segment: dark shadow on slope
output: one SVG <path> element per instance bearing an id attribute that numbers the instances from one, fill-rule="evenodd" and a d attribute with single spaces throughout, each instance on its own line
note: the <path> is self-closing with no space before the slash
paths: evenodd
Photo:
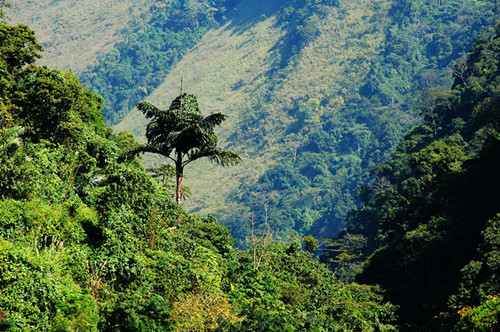
<path id="1" fill-rule="evenodd" d="M 233 34 L 241 34 L 249 29 L 253 26 L 273 16 L 279 16 L 284 2 L 283 0 L 272 1 L 260 0 L 250 1 L 244 0 L 241 1 L 226 13 L 226 18 L 230 23 L 228 28 L 233 31 Z"/>

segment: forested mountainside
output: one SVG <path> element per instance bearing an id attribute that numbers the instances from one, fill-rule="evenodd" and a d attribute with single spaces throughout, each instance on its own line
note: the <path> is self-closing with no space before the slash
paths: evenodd
<path id="1" fill-rule="evenodd" d="M 368 330 L 393 331 L 394 306 L 384 301 L 377 287 L 337 282 L 333 273 L 303 250 L 300 239 L 282 244 L 270 244 L 256 236 L 248 251 L 235 250 L 229 230 L 211 218 L 201 218 L 187 213 L 171 201 L 171 192 L 146 172 L 137 159 L 130 162 L 119 162 L 119 156 L 138 145 L 130 134 L 116 134 L 104 123 L 102 98 L 81 86 L 74 74 L 34 65 L 42 49 L 28 26 L 10 26 L 4 23 L 0 12 L 0 330 L 13 331 L 265 331 L 326 330 L 347 331 Z M 306 247 L 314 251 L 314 240 Z"/>
<path id="2" fill-rule="evenodd" d="M 401 330 L 414 331 L 450 331 L 457 320 L 462 319 L 456 330 L 473 331 L 495 331 L 499 329 L 500 302 L 500 179 L 498 171 L 500 164 L 500 24 L 494 32 L 483 32 L 477 36 L 466 61 L 455 66 L 453 89 L 438 98 L 433 106 L 424 110 L 425 122 L 410 131 L 387 162 L 375 167 L 376 179 L 362 190 L 362 206 L 349 215 L 347 229 L 323 255 L 323 260 L 330 263 L 341 279 L 348 281 L 359 273 L 357 281 L 379 285 L 387 291 L 387 298 L 399 307 Z"/>
<path id="3" fill-rule="evenodd" d="M 209 175 L 201 173 L 210 165 L 202 163 L 186 172 L 188 185 L 194 189 L 186 206 L 200 214 L 213 213 L 232 230 L 240 245 L 245 245 L 246 229 L 241 222 L 241 215 L 264 224 L 269 223 L 278 236 L 285 237 L 294 232 L 328 237 L 342 229 L 347 211 L 354 208 L 359 186 L 370 178 L 369 171 L 375 164 L 385 161 L 407 130 L 420 121 L 419 110 L 430 106 L 443 87 L 450 87 L 453 64 L 469 50 L 472 36 L 494 25 L 498 17 L 498 1 L 430 1 L 344 0 L 271 1 L 256 0 L 252 1 L 153 1 L 144 16 L 138 16 L 121 31 L 124 37 L 111 50 L 100 52 L 96 63 L 81 72 L 82 82 L 104 96 L 106 101 L 104 113 L 108 123 L 122 122 L 116 127 L 142 137 L 147 121 L 135 112 L 129 113 L 137 102 L 146 99 L 161 107 L 166 107 L 178 92 L 180 80 L 184 78 L 185 90 L 198 96 L 202 112 L 222 111 L 230 117 L 220 131 L 221 142 L 244 157 L 244 165 L 231 169 L 212 168 Z"/>
<path id="4" fill-rule="evenodd" d="M 115 133 L 105 124 L 103 99 L 81 85 L 73 73 L 34 65 L 42 50 L 29 26 L 7 26 L 0 11 L 0 270 L 0 329 L 14 331 L 64 330 L 203 331 L 497 331 L 500 318 L 500 256 L 499 193 L 500 109 L 500 26 L 478 34 L 464 61 L 454 64 L 452 90 L 442 90 L 435 101 L 422 109 L 423 123 L 411 129 L 386 162 L 375 166 L 373 182 L 361 189 L 361 206 L 348 214 L 346 230 L 337 236 L 321 257 L 333 272 L 312 257 L 319 245 L 312 236 L 271 243 L 270 222 L 264 234 L 258 234 L 257 219 L 248 220 L 248 250 L 236 249 L 228 228 L 217 223 L 213 217 L 199 218 L 173 203 L 171 189 L 147 173 L 137 158 L 127 162 L 119 158 L 139 145 L 130 134 Z"/>

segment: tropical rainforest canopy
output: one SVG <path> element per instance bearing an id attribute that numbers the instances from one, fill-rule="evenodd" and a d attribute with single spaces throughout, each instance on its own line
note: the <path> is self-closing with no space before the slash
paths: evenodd
<path id="1" fill-rule="evenodd" d="M 385 163 L 378 138 L 368 125 L 368 110 L 378 110 L 385 126 L 394 115 L 405 114 L 406 94 L 387 93 L 385 102 L 377 90 L 387 87 L 393 74 L 409 92 L 423 87 L 407 85 L 413 80 L 407 63 L 417 63 L 424 52 L 430 56 L 438 73 L 443 74 L 454 52 L 466 49 L 470 42 L 443 32 L 424 42 L 412 44 L 395 31 L 383 47 L 388 53 L 380 57 L 401 70 L 389 73 L 374 62 L 367 81 L 344 95 L 342 109 L 351 111 L 335 118 L 329 100 L 308 100 L 285 110 L 299 117 L 290 134 L 303 137 L 288 165 L 280 160 L 249 192 L 265 192 L 283 205 L 277 210 L 268 209 L 271 203 L 262 204 L 249 215 L 235 209 L 225 222 L 238 225 L 239 242 L 247 240 L 244 250 L 236 247 L 230 230 L 211 216 L 201 217 L 185 211 L 173 201 L 173 189 L 149 174 L 137 159 L 122 161 L 120 156 L 142 147 L 130 134 L 113 132 L 105 122 L 103 98 L 82 86 L 75 74 L 34 64 L 43 51 L 31 29 L 25 25 L 11 26 L 1 21 L 0 28 L 0 329 L 16 331 L 105 331 L 493 331 L 499 328 L 500 312 L 500 177 L 500 27 L 478 33 L 464 61 L 454 64 L 452 89 L 434 91 L 433 101 L 420 106 L 423 122 L 409 131 L 401 142 L 397 139 L 403 131 L 387 137 L 386 149 L 398 145 Z M 309 10 L 321 10 L 339 3 L 303 0 L 284 7 L 278 23 L 283 27 L 295 20 L 309 24 L 291 24 L 279 51 L 279 69 L 299 61 L 299 50 L 305 47 L 315 21 Z M 330 189 L 333 175 L 340 174 L 335 181 L 360 176 L 346 187 L 369 180 L 369 173 L 358 173 L 343 166 L 345 161 L 358 166 L 364 161 L 372 169 L 373 179 L 359 191 L 360 206 L 356 208 L 351 198 L 340 204 L 338 193 L 311 197 L 318 187 L 310 186 L 320 180 Z M 395 18 L 406 10 L 418 15 L 401 14 L 402 27 L 418 27 L 429 18 L 429 29 L 439 28 L 433 9 L 416 7 L 420 2 L 395 1 L 391 6 Z M 194 32 L 224 19 L 223 11 L 201 11 L 191 23 Z M 478 1 L 486 10 L 464 18 L 472 32 L 480 26 L 481 18 L 499 10 L 496 2 Z M 328 236 L 344 228 L 316 259 L 318 244 L 313 236 L 292 235 L 293 228 L 304 234 L 312 230 Z M 356 130 L 339 131 L 334 122 L 359 125 Z M 435 10 L 452 13 L 454 6 L 440 1 Z M 171 11 L 170 19 L 181 20 L 183 11 Z M 248 115 L 258 122 L 269 118 L 262 114 Z M 414 46 L 408 54 L 398 48 L 401 44 Z M 362 157 L 371 148 L 380 153 Z M 391 101 L 391 109 L 382 106 Z M 99 62 L 103 69 L 112 68 Z"/>
<path id="2" fill-rule="evenodd" d="M 347 330 L 372 329 L 393 330 L 394 306 L 382 300 L 378 287 L 353 284 L 345 285 L 336 281 L 333 273 L 313 259 L 312 254 L 302 250 L 300 240 L 282 244 L 270 244 L 255 238 L 251 251 L 234 250 L 229 230 L 210 217 L 203 219 L 185 212 L 172 202 L 170 192 L 146 172 L 139 162 L 120 163 L 117 158 L 138 145 L 130 134 L 114 135 L 102 116 L 102 98 L 81 86 L 74 74 L 33 65 L 42 49 L 27 26 L 10 26 L 0 22 L 0 107 L 1 114 L 0 143 L 0 325 L 3 330 L 39 331 L 44 330 L 77 331 L 118 330 L 122 331 L 189 330 L 274 331 L 314 329 Z"/>
<path id="3" fill-rule="evenodd" d="M 450 322 L 463 318 L 459 326 L 462 330 L 481 331 L 497 328 L 500 315 L 500 223 L 500 178 L 498 173 L 500 156 L 500 24 L 494 32 L 482 32 L 477 36 L 466 61 L 455 66 L 454 83 L 452 89 L 438 97 L 433 107 L 422 110 L 425 119 L 424 123 L 412 129 L 398 146 L 390 160 L 374 168 L 375 180 L 361 191 L 363 205 L 349 214 L 347 228 L 323 256 L 324 262 L 329 262 L 343 280 L 353 280 L 354 275 L 360 273 L 356 279 L 361 282 L 381 285 L 391 302 L 399 306 L 400 319 L 409 331 L 451 330 Z"/>

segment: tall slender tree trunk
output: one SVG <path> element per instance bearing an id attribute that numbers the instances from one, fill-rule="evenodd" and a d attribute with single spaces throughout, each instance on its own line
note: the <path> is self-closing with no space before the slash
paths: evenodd
<path id="1" fill-rule="evenodd" d="M 182 185 L 183 171 L 182 160 L 182 156 L 181 152 L 176 152 L 177 156 L 176 165 L 176 200 L 177 204 L 182 205 Z"/>
<path id="2" fill-rule="evenodd" d="M 182 154 L 181 152 L 176 150 L 177 157 L 176 164 L 176 179 L 177 183 L 176 190 L 176 200 L 177 204 L 182 205 L 182 179 L 183 173 L 182 158 Z M 182 120 L 183 93 L 183 78 L 181 78 L 180 91 L 180 99 L 179 116 Z"/>

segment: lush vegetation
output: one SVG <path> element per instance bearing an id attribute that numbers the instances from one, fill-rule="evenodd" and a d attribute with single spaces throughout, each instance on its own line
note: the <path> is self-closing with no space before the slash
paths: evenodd
<path id="1" fill-rule="evenodd" d="M 349 228 L 336 240 L 322 258 L 336 269 L 341 279 L 350 280 L 358 273 L 358 281 L 379 285 L 387 291 L 387 298 L 399 307 L 401 330 L 416 331 L 498 331 L 500 314 L 497 297 L 500 292 L 500 238 L 499 215 L 500 179 L 498 173 L 500 158 L 500 25 L 494 31 L 482 32 L 477 36 L 465 62 L 456 64 L 454 68 L 454 82 L 452 90 L 440 95 L 433 106 L 422 110 L 426 122 L 410 131 L 388 161 L 374 168 L 376 179 L 361 191 L 362 206 L 349 215 Z"/>
<path id="2" fill-rule="evenodd" d="M 253 90 L 252 109 L 238 119 L 232 140 L 273 157 L 271 165 L 243 190 L 230 193 L 234 203 L 223 218 L 244 249 L 236 249 L 230 231 L 211 216 L 202 218 L 188 213 L 172 201 L 174 187 L 147 174 L 137 158 L 124 163 L 119 156 L 142 149 L 129 133 L 114 134 L 103 118 L 103 98 L 81 86 L 75 75 L 34 65 L 42 50 L 29 27 L 0 24 L 0 330 L 94 330 L 341 331 L 495 331 L 500 325 L 500 213 L 498 202 L 500 183 L 500 27 L 479 33 L 464 61 L 453 62 L 471 45 L 465 38 L 496 19 L 498 1 L 437 1 L 432 7 L 425 1 L 362 2 L 309 1 L 279 2 L 267 8 L 282 33 L 281 43 L 271 50 L 274 68 L 256 79 L 263 87 Z M 335 55 L 346 64 L 325 67 L 320 76 L 307 76 L 304 61 L 334 51 L 327 36 L 336 34 L 340 42 L 335 46 L 353 44 L 360 53 Z M 299 239 L 293 232 L 329 235 L 342 229 L 345 215 L 347 227 L 326 249 L 321 257 L 333 272 L 313 258 L 319 244 L 312 235 Z M 196 34 L 226 21 L 221 10 L 199 10 Z M 193 9 L 195 3 L 186 1 L 155 9 L 176 19 Z M 361 206 L 353 210 L 356 184 L 366 183 L 372 175 L 372 181 L 360 191 Z M 132 67 L 134 55 L 115 62 L 123 72 Z M 237 2 L 207 2 L 205 8 L 230 8 Z M 416 108 L 424 122 L 411 129 L 400 143 L 402 133 L 417 120 Z M 435 87 L 447 83 L 448 67 L 454 78 L 450 91 Z M 338 76 L 334 83 L 326 78 L 351 67 L 351 76 Z M 129 107 L 139 97 L 124 92 Z M 339 23 L 339 27 L 321 25 L 326 18 Z M 232 86 L 234 91 L 246 90 L 244 81 Z M 156 175 L 172 172 L 167 167 L 155 169 Z M 171 41 L 190 31 L 178 29 Z M 102 61 L 94 68 L 116 68 Z M 136 78 L 147 76 L 147 70 L 134 72 Z M 149 104 L 141 104 L 154 114 L 159 112 Z M 327 83 L 311 86 L 313 79 Z M 379 7 L 390 15 L 380 16 Z M 341 31 L 354 33 L 349 39 Z M 321 44 L 322 52 L 311 46 Z"/>
<path id="3" fill-rule="evenodd" d="M 159 154 L 171 160 L 175 164 L 176 182 L 176 204 L 182 204 L 183 196 L 182 180 L 184 176 L 184 169 L 188 164 L 201 158 L 207 158 L 211 161 L 226 166 L 235 165 L 241 162 L 241 158 L 234 152 L 227 150 L 220 150 L 217 145 L 218 139 L 215 133 L 214 128 L 222 123 L 227 118 L 223 113 L 215 113 L 203 118 L 195 96 L 181 93 L 172 103 L 168 110 L 161 110 L 147 102 L 141 102 L 136 107 L 152 120 L 148 124 L 146 136 L 149 142 L 127 153 L 130 157 L 143 152 Z"/>
<path id="4" fill-rule="evenodd" d="M 141 100 L 148 98 L 157 106 L 167 108 L 173 86 L 184 76 L 190 87 L 199 82 L 201 87 L 195 91 L 204 109 L 213 112 L 222 111 L 230 117 L 222 128 L 221 146 L 229 145 L 246 159 L 259 161 L 230 171 L 234 184 L 213 190 L 215 182 L 227 172 L 220 171 L 193 193 L 190 207 L 217 215 L 219 220 L 230 227 L 242 247 L 249 234 L 233 211 L 253 212 L 264 228 L 266 219 L 283 238 L 295 232 L 326 237 L 341 230 L 348 211 L 356 206 L 358 187 L 370 179 L 369 171 L 375 164 L 385 161 L 406 132 L 420 121 L 419 110 L 430 106 L 442 87 L 449 88 L 452 66 L 470 48 L 472 36 L 488 26 L 494 25 L 499 9 L 497 0 L 426 1 L 349 0 L 254 1 L 150 1 L 131 11 L 125 28 L 118 28 L 113 49 L 103 48 L 95 65 L 86 68 L 80 76 L 83 83 L 105 97 L 104 115 L 108 124 L 116 124 Z M 146 123 L 127 119 L 121 127 L 135 133 L 143 133 Z M 205 178 L 194 166 L 193 177 Z M 216 62 L 223 57 L 225 68 Z M 223 48 L 226 43 L 230 45 L 225 55 Z"/>
<path id="5" fill-rule="evenodd" d="M 429 110 L 434 99 L 452 83 L 449 78 L 452 70 L 461 75 L 462 67 L 453 67 L 454 62 L 467 52 L 471 44 L 470 36 L 474 36 L 482 29 L 493 25 L 498 16 L 498 3 L 493 1 L 458 1 L 429 5 L 427 1 L 401 1 L 369 3 L 356 1 L 337 3 L 321 1 L 304 1 L 299 4 L 294 3 L 280 11 L 280 19 L 287 23 L 282 46 L 274 50 L 279 63 L 278 69 L 268 73 L 269 81 L 263 83 L 267 91 L 256 105 L 242 119 L 232 139 L 241 140 L 259 152 L 272 150 L 270 159 L 277 160 L 268 167 L 258 179 L 230 192 L 229 199 L 238 203 L 242 211 L 254 211 L 262 222 L 268 219 L 283 237 L 293 232 L 318 236 L 329 236 L 342 230 L 347 212 L 355 207 L 359 187 L 370 179 L 370 169 L 378 163 L 384 162 L 409 129 L 420 121 L 419 110 Z M 231 228 L 238 239 L 245 239 L 246 233 L 231 213 L 225 213 L 220 219 Z"/>
<path id="6" fill-rule="evenodd" d="M 184 331 L 307 331 L 393 331 L 394 306 L 382 300 L 380 288 L 355 284 L 346 285 L 336 281 L 333 273 L 317 262 L 298 240 L 280 244 L 270 244 L 266 239 L 255 236 L 248 251 L 235 250 L 229 230 L 210 217 L 203 219 L 186 213 L 171 200 L 172 192 L 146 173 L 137 159 L 126 163 L 119 162 L 119 155 L 138 147 L 131 135 L 121 133 L 117 135 L 104 123 L 102 98 L 81 86 L 74 74 L 33 65 L 42 50 L 28 26 L 10 26 L 0 22 L 0 325 L 2 330 L 19 331 L 157 331 L 161 330 Z"/>

